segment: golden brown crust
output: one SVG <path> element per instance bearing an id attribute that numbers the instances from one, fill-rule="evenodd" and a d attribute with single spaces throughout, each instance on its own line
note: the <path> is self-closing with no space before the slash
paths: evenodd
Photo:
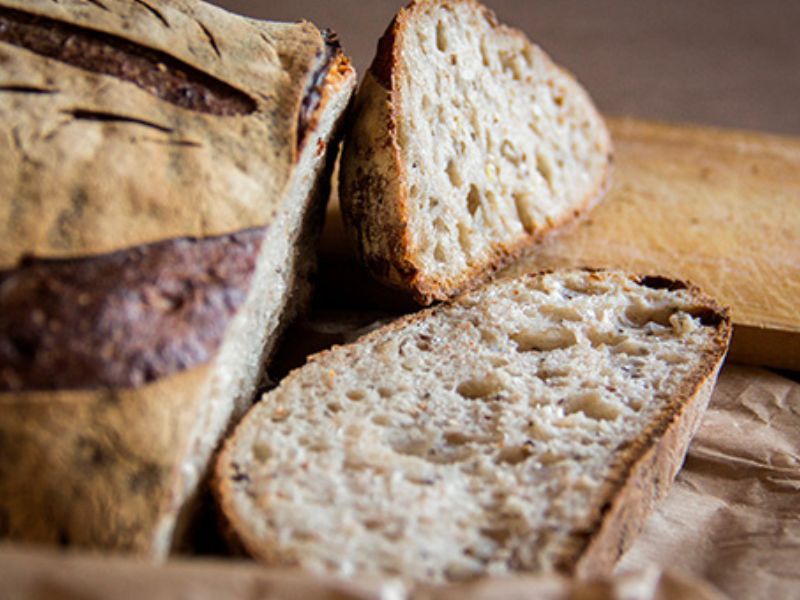
<path id="1" fill-rule="evenodd" d="M 0 7 L 41 16 L 111 38 L 155 56 L 166 55 L 203 76 L 212 78 L 253 100 L 255 111 L 222 116 L 184 108 L 120 77 L 81 68 L 14 44 L 0 43 L 0 155 L 0 269 L 13 268 L 24 255 L 52 258 L 92 255 L 171 238 L 221 235 L 268 224 L 275 212 L 298 154 L 298 114 L 310 74 L 319 66 L 326 42 L 311 23 L 281 24 L 244 19 L 207 4 L 189 0 L 148 0 L 149 11 L 141 3 L 113 0 L 101 3 L 61 4 L 43 0 L 1 0 Z"/>
<path id="2" fill-rule="evenodd" d="M 490 279 L 495 272 L 511 263 L 527 249 L 585 213 L 602 198 L 610 185 L 612 152 L 608 132 L 604 128 L 609 158 L 605 172 L 586 196 L 568 214 L 531 233 L 523 233 L 513 239 L 497 241 L 488 259 L 482 263 L 473 263 L 456 278 L 445 280 L 426 274 L 415 254 L 408 225 L 409 217 L 409 200 L 405 165 L 400 152 L 398 129 L 403 108 L 395 76 L 401 68 L 398 52 L 403 45 L 406 28 L 417 13 L 437 4 L 439 0 L 415 0 L 396 15 L 379 42 L 376 56 L 358 91 L 353 123 L 344 148 L 340 185 L 342 216 L 359 258 L 373 276 L 385 284 L 410 295 L 417 302 L 424 305 L 454 297 Z M 498 23 L 494 12 L 474 0 L 453 0 L 474 7 L 502 34 L 527 39 L 521 31 Z M 562 76 L 574 81 L 572 75 L 560 67 L 554 66 Z"/>
<path id="3" fill-rule="evenodd" d="M 206 237 L 218 230 L 242 231 L 251 220 L 263 229 L 279 217 L 284 227 L 266 229 L 286 239 L 285 258 L 270 265 L 263 245 L 258 264 L 276 287 L 249 297 L 225 329 L 224 351 L 246 322 L 266 322 L 238 352 L 219 352 L 199 365 L 134 388 L 0 393 L 0 536 L 19 541 L 58 543 L 133 552 L 163 558 L 172 544 L 176 516 L 188 514 L 191 495 L 210 453 L 229 421 L 241 412 L 256 384 L 258 360 L 273 347 L 275 334 L 307 294 L 304 280 L 310 267 L 312 240 L 322 215 L 322 196 L 307 191 L 325 177 L 317 169 L 337 144 L 336 124 L 355 83 L 355 74 L 344 56 L 332 61 L 309 129 L 316 144 L 300 153 L 298 146 L 298 110 L 310 76 L 323 57 L 323 37 L 312 24 L 256 23 L 193 0 L 150 0 L 146 3 L 110 0 L 99 3 L 54 3 L 43 0 L 0 0 L 0 7 L 9 6 L 125 38 L 170 55 L 246 92 L 258 105 L 254 114 L 222 117 L 181 108 L 129 83 L 79 69 L 8 44 L 0 44 L 0 84 L 25 81 L 27 90 L 54 81 L 58 94 L 0 93 L 0 153 L 7 159 L 0 163 L 0 268 L 14 267 L 24 254 L 51 258 L 91 255 L 174 237 Z M 146 119 L 169 124 L 169 133 L 133 123 L 94 122 L 80 126 L 64 120 L 61 110 L 76 103 L 91 109 L 135 110 Z M 64 208 L 80 196 L 80 211 Z"/>
<path id="4" fill-rule="evenodd" d="M 154 535 L 172 500 L 173 490 L 201 394 L 200 390 L 209 372 L 207 366 L 175 375 L 141 388 L 125 390 L 8 393 L 0 394 L 0 537 L 29 542 L 113 548 L 120 550 L 144 553 L 152 552 Z"/>

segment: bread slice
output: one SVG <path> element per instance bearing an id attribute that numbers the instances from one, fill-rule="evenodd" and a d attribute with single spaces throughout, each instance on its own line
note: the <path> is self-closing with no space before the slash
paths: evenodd
<path id="1" fill-rule="evenodd" d="M 341 169 L 341 197 L 343 217 L 360 257 L 372 274 L 387 284 L 409 292 L 422 304 L 445 299 L 476 284 L 546 233 L 575 218 L 600 197 L 608 184 L 611 146 L 608 130 L 584 89 L 521 32 L 499 24 L 493 13 L 473 0 L 417 0 L 399 12 L 378 45 L 377 55 L 357 94 L 354 122 L 347 137 Z"/>
<path id="2" fill-rule="evenodd" d="M 221 508 L 248 551 L 268 564 L 296 564 L 313 571 L 389 575 L 436 582 L 526 570 L 557 570 L 588 575 L 607 573 L 637 533 L 654 502 L 668 490 L 707 403 L 730 337 L 729 315 L 693 286 L 661 278 L 581 270 L 529 275 L 500 282 L 377 330 L 356 342 L 315 356 L 256 404 L 227 442 L 216 467 Z"/>
<path id="3" fill-rule="evenodd" d="M 355 86 L 355 74 L 334 39 L 309 23 L 270 23 L 239 17 L 196 0 L 163 0 L 54 3 L 42 0 L 0 0 L 0 226 L 0 537 L 18 541 L 111 549 L 160 558 L 179 545 L 193 513 L 194 499 L 221 438 L 250 405 L 279 332 L 303 303 L 341 121 Z"/>

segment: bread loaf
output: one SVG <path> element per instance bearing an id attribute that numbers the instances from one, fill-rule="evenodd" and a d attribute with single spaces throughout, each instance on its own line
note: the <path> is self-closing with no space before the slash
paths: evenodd
<path id="1" fill-rule="evenodd" d="M 236 16 L 196 0 L 62 0 L 0 0 L 0 273 L 0 538 L 106 548 L 162 557 L 178 542 L 191 514 L 192 500 L 220 437 L 248 406 L 279 331 L 304 300 L 314 236 L 318 228 L 340 119 L 352 93 L 356 76 L 333 36 L 306 22 L 292 24 L 261 22 Z"/>
<path id="2" fill-rule="evenodd" d="M 727 312 L 691 285 L 658 277 L 635 277 L 618 272 L 564 271 L 505 280 L 376 330 L 353 343 L 317 355 L 262 398 L 227 441 L 216 468 L 221 507 L 247 550 L 266 563 L 299 565 L 313 571 L 352 575 L 398 576 L 419 581 L 437 582 L 522 571 L 560 571 L 585 575 L 607 574 L 638 532 L 655 501 L 664 495 L 677 471 L 707 403 L 732 330 Z"/>
<path id="3" fill-rule="evenodd" d="M 605 125 L 585 90 L 521 32 L 499 24 L 491 11 L 472 0 L 417 0 L 399 12 L 379 43 L 376 56 L 358 91 L 353 124 L 347 137 L 341 171 L 341 201 L 344 220 L 362 260 L 378 280 L 409 293 L 423 304 L 447 298 L 475 285 L 548 232 L 577 217 L 602 195 L 608 183 L 611 145 Z"/>

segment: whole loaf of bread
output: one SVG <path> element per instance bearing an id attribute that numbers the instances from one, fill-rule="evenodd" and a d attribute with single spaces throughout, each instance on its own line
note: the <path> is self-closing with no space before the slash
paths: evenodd
<path id="1" fill-rule="evenodd" d="M 248 405 L 279 330 L 303 302 L 314 234 L 318 229 L 339 123 L 355 84 L 355 75 L 333 36 L 306 22 L 292 24 L 256 22 L 194 0 L 0 0 L 0 298 L 0 538 L 110 548 L 162 557 L 179 542 L 209 459 L 220 438 Z"/>

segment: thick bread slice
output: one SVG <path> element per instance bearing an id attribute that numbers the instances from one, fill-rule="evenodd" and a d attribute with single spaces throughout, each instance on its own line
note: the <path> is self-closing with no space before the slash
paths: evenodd
<path id="1" fill-rule="evenodd" d="M 379 43 L 378 53 L 358 92 L 353 124 L 347 137 L 341 171 L 341 198 L 343 217 L 360 256 L 371 272 L 383 282 L 413 294 L 422 304 L 447 298 L 474 285 L 549 231 L 575 218 L 601 196 L 608 184 L 611 144 L 605 125 L 584 89 L 521 32 L 499 24 L 493 13 L 473 0 L 418 0 L 398 14 Z"/>
<path id="2" fill-rule="evenodd" d="M 727 312 L 693 286 L 657 277 L 636 277 L 617 272 L 565 271 L 504 280 L 371 333 L 355 343 L 321 353 L 293 373 L 251 410 L 226 444 L 217 465 L 217 489 L 223 511 L 247 549 L 262 561 L 342 574 L 383 574 L 433 582 L 525 570 L 557 570 L 587 575 L 607 573 L 638 532 L 654 501 L 666 493 L 706 406 L 732 330 Z"/>
<path id="3" fill-rule="evenodd" d="M 220 438 L 248 407 L 280 330 L 304 302 L 318 232 L 342 117 L 355 86 L 355 74 L 335 42 L 312 25 L 256 22 L 194 0 L 84 1 L 0 0 L 0 202 L 0 270 L 0 536 L 18 541 L 97 547 L 162 557 L 179 544 L 192 514 L 193 501 Z"/>

